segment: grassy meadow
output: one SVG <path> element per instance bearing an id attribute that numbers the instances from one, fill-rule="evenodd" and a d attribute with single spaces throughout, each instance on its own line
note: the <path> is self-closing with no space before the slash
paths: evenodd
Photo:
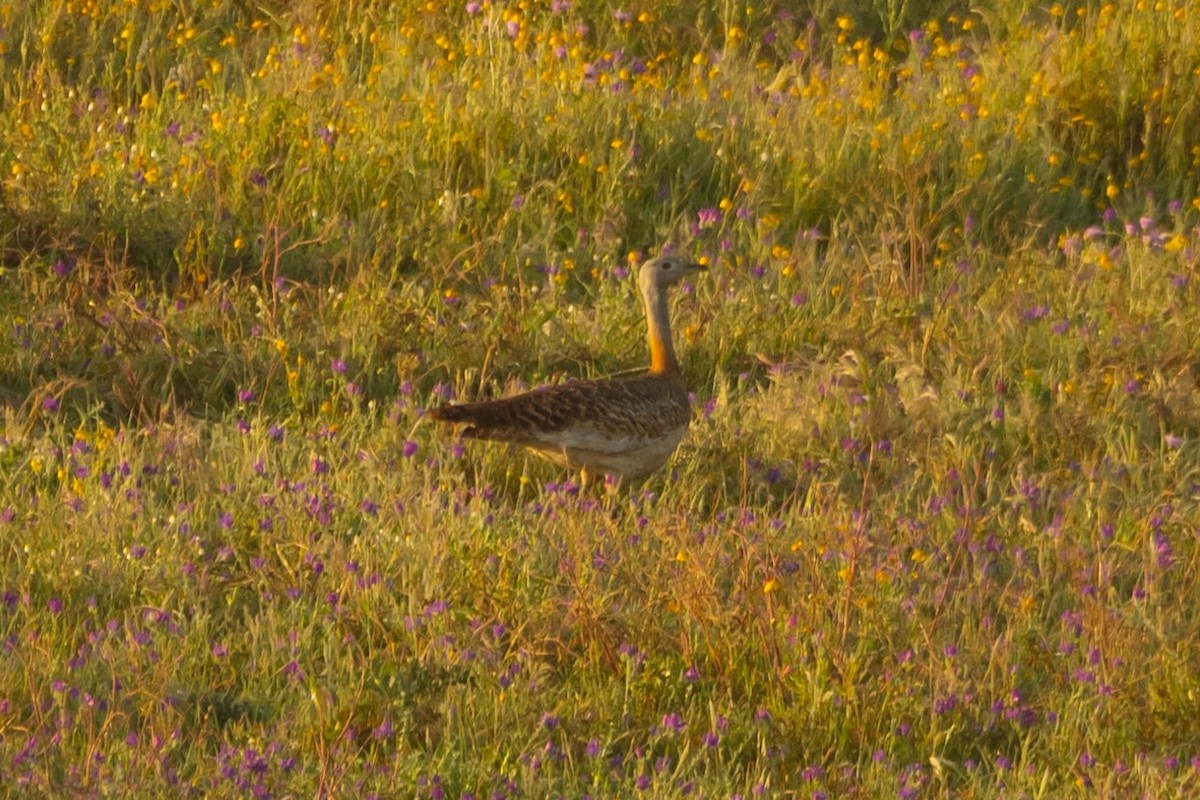
<path id="1" fill-rule="evenodd" d="M 233 0 L 0 0 L 0 795 L 30 797 L 727 798 L 1200 797 L 1200 12 L 1190 0 L 1030 3 L 861 0 L 751 3 L 612 0 L 237 2 Z M 643 366 L 644 325 L 632 273 L 663 246 L 705 259 L 711 270 L 675 298 L 675 336 L 696 402 L 692 429 L 669 465 L 643 482 L 582 492 L 566 472 L 506 447 L 462 441 L 422 417 L 429 406 Z"/>

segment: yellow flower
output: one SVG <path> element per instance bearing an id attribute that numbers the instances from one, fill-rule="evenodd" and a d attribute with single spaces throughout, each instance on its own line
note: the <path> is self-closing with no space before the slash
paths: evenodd
<path id="1" fill-rule="evenodd" d="M 1170 252 L 1177 252 L 1183 249 L 1187 243 L 1187 239 L 1181 234 L 1177 233 L 1168 240 L 1163 246 L 1165 251 Z"/>

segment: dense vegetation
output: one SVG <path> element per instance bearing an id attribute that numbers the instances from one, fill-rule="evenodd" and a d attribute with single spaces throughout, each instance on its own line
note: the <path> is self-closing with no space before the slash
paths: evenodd
<path id="1" fill-rule="evenodd" d="M 917 2 L 618 3 L 608 0 L 288 3 L 0 0 L 0 640 L 0 786 L 32 796 L 725 797 L 1162 797 L 1200 792 L 1200 286 L 1200 13 L 1185 0 L 1061 4 Z M 642 483 L 582 493 L 564 472 L 507 448 L 463 443 L 422 418 L 426 406 L 644 364 L 642 315 L 630 273 L 663 245 L 706 259 L 711 271 L 675 304 L 676 333 L 696 399 L 696 421 L 670 466 Z"/>

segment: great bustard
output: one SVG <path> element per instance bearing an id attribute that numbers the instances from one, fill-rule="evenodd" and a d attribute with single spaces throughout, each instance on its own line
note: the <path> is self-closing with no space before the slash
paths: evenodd
<path id="1" fill-rule="evenodd" d="M 651 363 L 648 371 L 539 388 L 510 398 L 458 405 L 444 405 L 428 412 L 434 419 L 467 425 L 462 434 L 467 437 L 511 442 L 524 446 L 561 465 L 580 470 L 584 486 L 592 473 L 601 472 L 624 478 L 643 477 L 660 467 L 672 455 L 688 428 L 691 412 L 687 388 L 676 358 L 670 327 L 667 289 L 689 275 L 707 268 L 675 256 L 660 256 L 644 262 L 637 280 L 644 300 Z"/>

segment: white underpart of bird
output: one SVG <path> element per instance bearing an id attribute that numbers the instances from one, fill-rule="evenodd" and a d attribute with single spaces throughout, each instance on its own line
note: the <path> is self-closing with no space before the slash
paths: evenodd
<path id="1" fill-rule="evenodd" d="M 592 473 L 603 473 L 626 479 L 644 477 L 662 466 L 676 450 L 690 424 L 691 410 L 687 387 L 679 368 L 671 332 L 668 288 L 707 267 L 677 256 L 661 255 L 643 263 L 637 278 L 645 309 L 650 363 L 648 371 L 544 387 L 509 398 L 473 403 L 444 405 L 428 412 L 434 419 L 464 425 L 463 437 L 504 441 L 524 446 L 561 465 L 580 470 L 585 485 Z"/>

